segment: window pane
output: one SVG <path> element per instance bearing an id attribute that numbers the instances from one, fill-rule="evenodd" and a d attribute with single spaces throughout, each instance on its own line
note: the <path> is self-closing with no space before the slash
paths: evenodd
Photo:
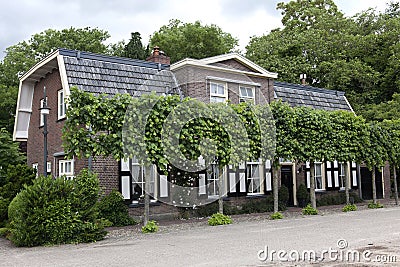
<path id="1" fill-rule="evenodd" d="M 219 85 L 218 88 L 218 94 L 223 95 L 225 95 L 225 91 L 223 86 L 221 85 Z"/>
<path id="2" fill-rule="evenodd" d="M 241 87 L 240 90 L 240 96 L 245 97 L 247 96 L 247 92 L 245 88 Z"/>
<path id="3" fill-rule="evenodd" d="M 251 88 L 247 88 L 247 96 L 249 97 L 253 97 L 253 90 Z"/>
<path id="4" fill-rule="evenodd" d="M 322 172 L 321 164 L 315 164 L 315 176 L 321 176 Z"/>
<path id="5" fill-rule="evenodd" d="M 213 94 L 217 94 L 217 84 L 211 83 L 210 85 L 211 89 L 211 93 Z"/>

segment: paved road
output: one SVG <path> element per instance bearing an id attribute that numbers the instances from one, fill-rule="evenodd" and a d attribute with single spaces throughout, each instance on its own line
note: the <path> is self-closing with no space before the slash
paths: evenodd
<path id="1" fill-rule="evenodd" d="M 305 250 L 315 250 L 317 253 L 330 248 L 338 250 L 337 240 L 341 239 L 346 240 L 348 246 L 341 251 L 361 251 L 370 250 L 373 255 L 367 255 L 371 260 L 381 254 L 393 256 L 397 256 L 398 263 L 387 263 L 386 266 L 400 266 L 400 207 L 375 210 L 368 210 L 319 216 L 300 217 L 276 221 L 266 220 L 241 222 L 226 226 L 211 227 L 202 225 L 187 229 L 176 230 L 147 235 L 138 233 L 132 237 L 106 240 L 92 244 L 67 245 L 51 247 L 17 248 L 13 247 L 5 239 L 0 239 L 0 266 L 171 266 L 230 266 L 309 265 L 310 262 L 294 263 L 282 263 L 275 258 L 274 262 L 268 261 L 260 261 L 257 254 L 267 246 L 269 250 L 284 250 L 288 252 L 296 249 L 300 254 Z M 327 264 L 331 266 L 343 266 L 348 264 L 338 261 Z M 296 254 L 291 253 L 291 257 L 295 258 Z M 325 258 L 329 261 L 329 257 L 325 253 Z M 323 265 L 313 263 L 313 266 Z M 344 241 L 339 245 L 346 245 Z M 381 264 L 373 263 L 378 266 Z"/>

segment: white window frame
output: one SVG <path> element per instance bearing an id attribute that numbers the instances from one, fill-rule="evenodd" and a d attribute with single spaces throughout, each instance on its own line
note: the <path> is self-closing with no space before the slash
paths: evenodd
<path id="1" fill-rule="evenodd" d="M 250 86 L 239 85 L 239 102 L 248 102 L 254 104 L 255 104 L 255 88 Z M 242 94 L 242 90 L 243 88 L 246 92 L 246 95 Z M 251 92 L 252 96 L 249 96 L 249 89 Z"/>
<path id="2" fill-rule="evenodd" d="M 47 165 L 46 168 L 48 174 L 51 174 L 52 170 L 51 162 L 48 161 L 46 165 Z"/>
<path id="3" fill-rule="evenodd" d="M 58 106 L 57 104 L 58 112 L 58 118 L 59 120 L 65 118 L 66 116 L 66 104 L 65 100 L 64 93 L 63 89 L 59 90 L 58 90 L 57 96 L 58 94 Z"/>
<path id="4" fill-rule="evenodd" d="M 248 186 L 247 191 L 249 196 L 250 195 L 260 195 L 262 191 L 262 187 L 260 162 L 252 161 L 254 162 L 247 162 L 246 165 L 246 178 Z M 253 172 L 253 171 L 253 167 L 255 167 L 257 171 Z M 255 186 L 258 179 L 258 187 Z"/>
<path id="5" fill-rule="evenodd" d="M 228 95 L 227 84 L 225 83 L 210 81 L 209 85 L 210 87 L 210 103 L 223 103 L 227 101 L 228 99 Z M 218 87 L 223 87 L 224 92 L 221 95 L 218 91 Z M 213 92 L 213 86 L 217 86 L 217 92 Z M 215 101 L 212 99 L 218 99 L 223 101 Z"/>
<path id="6" fill-rule="evenodd" d="M 326 190 L 324 178 L 324 164 L 321 162 L 315 162 L 314 165 L 314 172 L 315 186 L 315 190 L 318 191 L 324 191 Z M 320 176 L 321 182 L 321 188 L 317 188 L 318 183 L 317 182 L 317 178 L 319 178 Z M 318 177 L 317 174 L 317 166 L 320 166 L 321 170 L 321 173 Z"/>
<path id="7" fill-rule="evenodd" d="M 218 164 L 212 163 L 210 166 L 211 170 L 209 171 L 207 171 L 207 189 L 208 197 L 212 198 L 217 197 L 219 197 L 219 185 L 218 168 Z"/>
<path id="8" fill-rule="evenodd" d="M 59 177 L 65 176 L 65 179 L 68 180 L 72 180 L 74 177 L 74 160 L 59 160 Z M 70 170 L 67 171 L 66 168 L 67 164 L 68 166 L 70 163 Z"/>
<path id="9" fill-rule="evenodd" d="M 40 128 L 42 126 L 44 126 L 44 116 L 46 116 L 39 111 L 40 113 L 40 120 L 39 124 Z M 44 106 L 44 98 L 40 99 L 40 108 L 43 108 Z M 46 96 L 46 101 L 47 103 L 48 99 Z"/>
<path id="10" fill-rule="evenodd" d="M 145 179 L 144 179 L 146 172 L 146 168 L 151 168 L 151 175 L 149 183 L 150 195 L 154 198 L 155 198 L 156 194 L 156 185 L 155 181 L 156 171 L 154 167 L 155 166 L 146 167 L 140 164 L 136 158 L 134 157 L 132 160 L 131 170 L 132 178 L 132 193 L 136 192 L 135 191 L 135 186 L 138 185 L 139 187 L 140 196 L 138 197 L 141 197 L 145 195 Z M 139 201 L 137 200 L 133 200 L 132 203 L 139 203 Z M 151 202 L 157 201 L 154 199 L 151 199 Z"/>
<path id="11" fill-rule="evenodd" d="M 38 177 L 39 176 L 38 171 L 38 163 L 33 163 L 32 166 L 32 168 L 36 170 L 36 177 Z"/>

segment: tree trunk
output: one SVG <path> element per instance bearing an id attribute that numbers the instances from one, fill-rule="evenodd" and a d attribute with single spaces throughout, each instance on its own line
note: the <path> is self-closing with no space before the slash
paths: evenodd
<path id="1" fill-rule="evenodd" d="M 219 200 L 218 198 L 219 213 L 223 214 L 223 195 L 224 197 L 223 190 L 223 169 L 220 167 L 218 167 L 218 171 L 217 175 L 218 179 L 218 186 Z"/>
<path id="2" fill-rule="evenodd" d="M 395 201 L 396 205 L 400 205 L 398 203 L 398 192 L 397 179 L 396 166 L 393 166 L 393 171 L 394 183 L 394 187 Z"/>
<path id="3" fill-rule="evenodd" d="M 375 167 L 373 167 L 372 170 L 372 189 L 373 199 L 373 203 L 375 204 L 377 203 L 376 190 L 376 178 Z"/>
<path id="4" fill-rule="evenodd" d="M 149 196 L 150 186 L 151 166 L 146 166 L 145 168 L 145 172 L 144 179 L 145 184 L 144 207 L 144 217 L 143 224 L 145 225 L 148 223 L 149 219 L 150 201 L 150 194 Z"/>
<path id="5" fill-rule="evenodd" d="M 313 161 L 310 161 L 310 197 L 311 205 L 315 210 L 316 208 L 316 204 L 315 187 L 315 166 Z"/>
<path id="6" fill-rule="evenodd" d="M 347 205 L 350 204 L 349 187 L 349 177 L 350 179 L 349 170 L 349 162 L 345 162 L 344 165 L 345 178 L 344 183 L 345 189 L 346 203 Z"/>
<path id="7" fill-rule="evenodd" d="M 280 166 L 279 161 L 274 168 L 273 177 L 273 190 L 274 208 L 274 213 L 278 212 L 279 210 L 279 178 Z"/>

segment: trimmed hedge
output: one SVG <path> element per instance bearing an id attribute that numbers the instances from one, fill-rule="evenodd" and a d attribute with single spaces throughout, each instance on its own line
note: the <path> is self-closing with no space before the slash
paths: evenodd
<path id="1" fill-rule="evenodd" d="M 81 173 L 72 180 L 65 180 L 61 178 L 53 179 L 50 177 L 40 177 L 35 180 L 33 185 L 25 187 L 12 201 L 9 206 L 8 213 L 10 219 L 11 231 L 10 239 L 16 246 L 30 246 L 58 244 L 67 243 L 90 242 L 102 239 L 105 235 L 104 226 L 101 220 L 98 220 L 97 202 L 100 190 L 97 176 L 84 169 Z"/>

